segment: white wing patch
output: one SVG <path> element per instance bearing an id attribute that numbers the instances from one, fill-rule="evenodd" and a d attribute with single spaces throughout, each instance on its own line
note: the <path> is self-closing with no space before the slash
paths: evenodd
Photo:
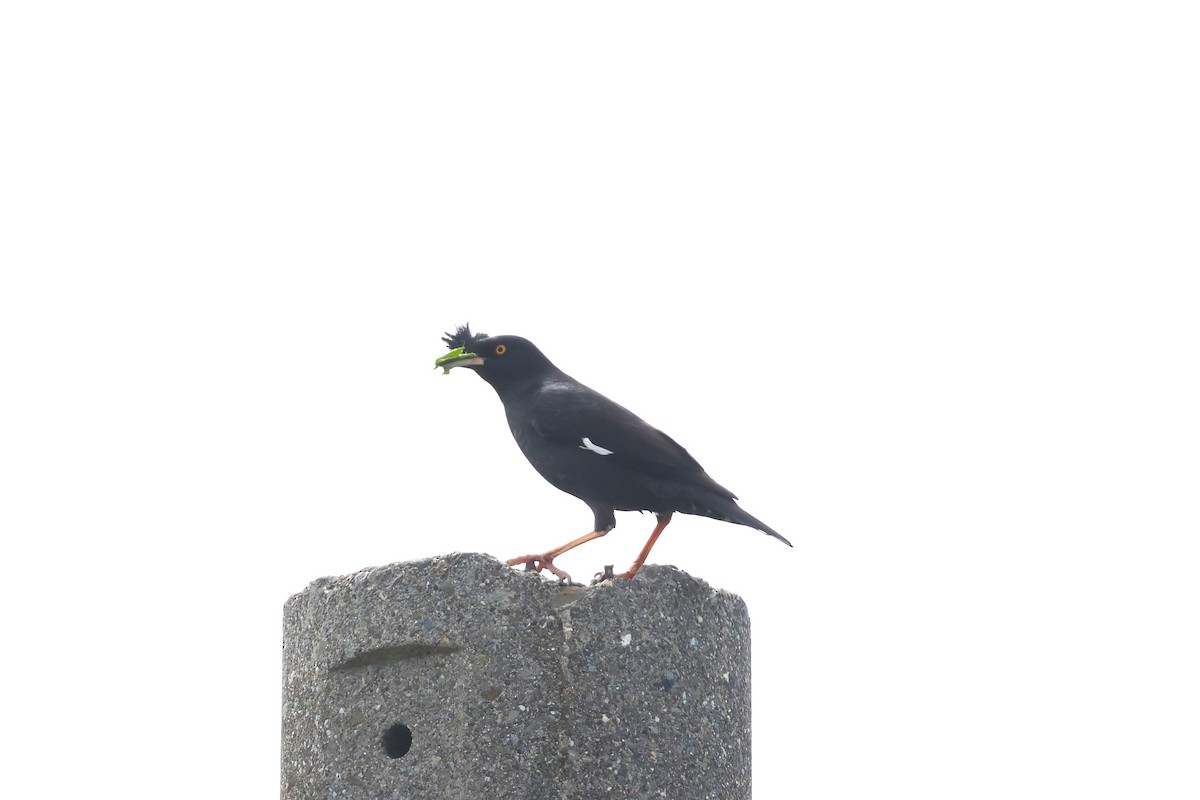
<path id="1" fill-rule="evenodd" d="M 601 455 L 609 455 L 614 452 L 594 444 L 588 437 L 584 437 L 580 446 L 580 449 L 586 449 Z"/>

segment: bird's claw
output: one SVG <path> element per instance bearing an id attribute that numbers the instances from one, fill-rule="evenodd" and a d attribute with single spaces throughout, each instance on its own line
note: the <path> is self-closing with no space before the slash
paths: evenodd
<path id="1" fill-rule="evenodd" d="M 580 585 L 573 582 L 569 574 L 554 565 L 552 559 L 540 554 L 540 556 L 522 556 L 511 559 L 506 562 L 510 567 L 524 564 L 525 571 L 539 573 L 543 570 L 548 570 L 557 578 L 562 585 Z"/>
<path id="2" fill-rule="evenodd" d="M 592 581 L 592 586 L 603 582 L 607 580 L 611 580 L 614 576 L 613 569 L 613 565 L 605 565 L 603 572 L 595 574 Z"/>

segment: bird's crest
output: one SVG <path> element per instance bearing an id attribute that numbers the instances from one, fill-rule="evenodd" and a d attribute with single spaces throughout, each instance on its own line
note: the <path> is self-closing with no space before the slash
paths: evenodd
<path id="1" fill-rule="evenodd" d="M 476 344 L 480 341 L 487 338 L 487 333 L 472 333 L 468 323 L 458 327 L 454 333 L 446 332 L 442 338 L 449 349 L 462 348 L 468 352 L 472 352 Z"/>

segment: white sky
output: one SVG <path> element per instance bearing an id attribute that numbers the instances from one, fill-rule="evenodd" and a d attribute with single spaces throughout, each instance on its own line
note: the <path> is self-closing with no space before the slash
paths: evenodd
<path id="1" fill-rule="evenodd" d="M 8 797 L 85 797 L 106 786 L 137 799 L 277 796 L 281 604 L 315 577 L 459 550 L 507 556 L 556 545 L 591 528 L 591 512 L 537 477 L 512 442 L 493 391 L 470 373 L 436 374 L 441 332 L 458 323 L 530 337 L 562 368 L 670 433 L 795 549 L 746 528 L 678 516 L 652 555 L 745 597 L 754 620 L 754 781 L 758 798 L 1196 797 L 1200 790 L 1200 606 L 1197 231 L 1200 184 L 1197 23 L 1190 3 L 658 3 L 320 4 L 241 1 L 210 3 L 19 3 L 0 10 L 0 381 L 0 522 L 6 568 L 4 773 Z M 615 532 L 561 560 L 577 577 L 632 560 L 653 519 L 624 513 Z"/>

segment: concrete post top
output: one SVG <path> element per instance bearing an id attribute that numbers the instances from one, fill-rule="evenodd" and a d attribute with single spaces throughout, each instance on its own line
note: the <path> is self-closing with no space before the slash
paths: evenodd
<path id="1" fill-rule="evenodd" d="M 284 614 L 297 614 L 305 620 L 325 619 L 321 659 L 327 667 L 345 666 L 351 659 L 371 657 L 370 652 L 391 647 L 457 647 L 466 639 L 508 639 L 504 632 L 488 627 L 512 624 L 514 620 L 506 610 L 522 609 L 526 618 L 558 617 L 561 610 L 577 606 L 626 606 L 641 616 L 670 617 L 677 614 L 693 615 L 696 608 L 719 607 L 735 617 L 747 617 L 746 605 L 738 595 L 712 588 L 708 583 L 672 566 L 647 565 L 634 580 L 612 579 L 589 587 L 567 586 L 509 567 L 491 555 L 479 553 L 453 553 L 446 555 L 367 568 L 351 574 L 317 579 L 287 601 Z M 691 629 L 698 623 L 688 618 L 680 627 Z M 363 615 L 364 608 L 374 609 L 376 613 Z"/>
<path id="2" fill-rule="evenodd" d="M 590 587 L 562 586 L 479 553 L 454 553 L 318 579 L 287 601 L 284 611 L 284 703 L 282 797 L 292 799 L 446 797 L 563 798 L 612 797 L 748 798 L 750 783 L 750 629 L 745 602 L 673 567 L 648 565 L 633 580 L 613 579 Z"/>
<path id="3" fill-rule="evenodd" d="M 732 598 L 737 596 L 711 587 L 708 583 L 673 566 L 648 564 L 634 580 L 613 579 L 590 586 L 565 585 L 509 567 L 497 558 L 487 553 L 454 553 L 366 568 L 347 575 L 323 577 L 312 581 L 305 589 L 292 596 L 288 603 L 317 592 L 325 596 L 346 591 L 358 591 L 367 586 L 378 588 L 391 587 L 410 582 L 419 576 L 443 582 L 454 581 L 463 585 L 496 586 L 503 592 L 503 586 L 510 586 L 522 591 L 541 592 L 559 604 L 569 603 L 588 593 L 615 589 L 634 592 L 659 591 L 665 588 L 687 588 L 700 592 L 721 594 Z"/>

